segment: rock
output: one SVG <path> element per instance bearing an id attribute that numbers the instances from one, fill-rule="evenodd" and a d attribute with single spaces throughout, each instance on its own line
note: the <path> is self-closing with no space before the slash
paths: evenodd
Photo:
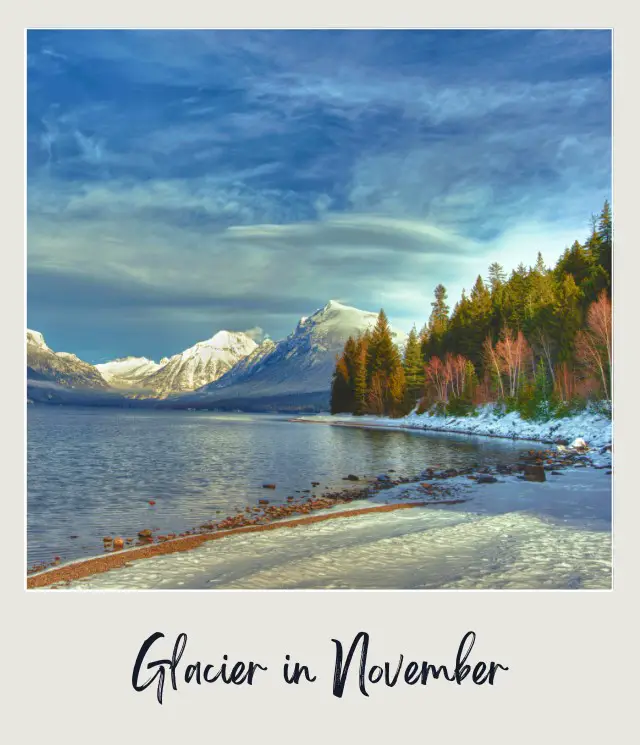
<path id="1" fill-rule="evenodd" d="M 495 483 L 499 480 L 493 476 L 489 475 L 481 475 L 477 477 L 476 481 L 478 484 L 482 484 Z"/>
<path id="2" fill-rule="evenodd" d="M 569 440 L 567 439 L 559 438 L 554 440 L 554 444 L 564 446 L 568 446 L 569 444 Z"/>
<path id="3" fill-rule="evenodd" d="M 269 500 L 263 499 L 259 500 L 258 499 L 258 504 L 265 505 L 269 504 Z"/>
<path id="4" fill-rule="evenodd" d="M 546 477 L 544 468 L 539 465 L 533 465 L 529 464 L 524 467 L 524 474 L 525 480 L 533 482 L 542 482 L 546 481 Z"/>
<path id="5" fill-rule="evenodd" d="M 383 482 L 387 482 L 391 481 L 391 477 L 387 474 L 381 474 L 377 476 L 377 480 Z"/>
<path id="6" fill-rule="evenodd" d="M 355 481 L 359 481 L 360 479 L 357 475 L 351 474 L 348 475 L 348 476 L 343 479 L 344 480 Z"/>
<path id="7" fill-rule="evenodd" d="M 587 444 L 583 438 L 577 438 L 572 442 L 570 447 L 577 450 L 584 450 L 588 449 L 588 445 Z"/>
<path id="8" fill-rule="evenodd" d="M 149 529 L 145 529 L 138 532 L 138 536 L 141 538 L 151 538 L 152 536 L 152 531 Z"/>
<path id="9" fill-rule="evenodd" d="M 450 468 L 452 469 L 448 469 L 444 472 L 446 477 L 455 477 L 458 475 L 458 471 L 456 469 Z"/>
<path id="10" fill-rule="evenodd" d="M 269 489 L 276 489 L 276 484 L 264 484 L 263 483 L 262 488 Z"/>
<path id="11" fill-rule="evenodd" d="M 120 537 L 116 537 L 113 541 L 113 549 L 115 550 L 119 550 L 123 548 L 124 548 L 124 539 Z"/>
<path id="12" fill-rule="evenodd" d="M 607 470 L 605 475 L 612 475 L 612 471 L 610 469 L 608 472 Z"/>
<path id="13" fill-rule="evenodd" d="M 556 470 L 552 470 L 551 473 L 551 475 L 563 475 L 562 472 Z"/>
<path id="14" fill-rule="evenodd" d="M 311 484 L 314 487 L 319 486 L 320 484 L 320 482 L 312 481 Z"/>
<path id="15" fill-rule="evenodd" d="M 395 473 L 395 469 L 388 469 L 388 473 Z"/>

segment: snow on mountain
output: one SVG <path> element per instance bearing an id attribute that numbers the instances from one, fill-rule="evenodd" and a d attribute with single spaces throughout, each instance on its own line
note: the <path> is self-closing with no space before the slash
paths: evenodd
<path id="1" fill-rule="evenodd" d="M 41 386 L 47 383 L 54 384 L 68 388 L 76 388 L 106 390 L 109 386 L 96 367 L 79 359 L 76 355 L 64 352 L 58 353 L 49 348 L 40 332 L 27 329 L 26 335 L 27 347 L 27 380 Z"/>
<path id="2" fill-rule="evenodd" d="M 96 365 L 97 368 L 110 385 L 120 388 L 129 388 L 138 386 L 140 381 L 160 369 L 162 365 L 144 357 L 123 357 L 109 362 Z M 169 360 L 165 358 L 165 363 Z"/>
<path id="3" fill-rule="evenodd" d="M 42 333 L 33 330 L 27 329 L 26 332 L 27 343 L 34 346 L 46 350 L 50 348 L 46 344 Z"/>
<path id="4" fill-rule="evenodd" d="M 257 345 L 250 337 L 243 333 L 222 330 L 215 334 L 212 338 L 198 343 L 186 350 L 169 358 L 155 371 L 139 379 L 139 387 L 151 390 L 159 397 L 164 397 L 173 393 L 192 391 L 220 378 L 237 363 L 255 350 Z"/>
<path id="5" fill-rule="evenodd" d="M 267 341 L 254 350 L 253 354 L 221 378 L 198 391 L 193 397 L 186 396 L 185 401 L 190 398 L 197 399 L 199 403 L 223 401 L 281 397 L 292 397 L 318 394 L 328 402 L 332 376 L 337 355 L 341 353 L 347 338 L 358 334 L 373 326 L 377 319 L 377 313 L 363 311 L 331 300 L 327 305 L 316 311 L 311 316 L 301 318 L 295 330 L 285 339 L 277 343 Z M 401 347 L 407 338 L 405 334 L 392 331 L 396 343 Z"/>

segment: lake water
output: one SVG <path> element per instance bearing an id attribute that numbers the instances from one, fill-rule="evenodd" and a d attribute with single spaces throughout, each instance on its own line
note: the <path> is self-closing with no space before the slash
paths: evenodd
<path id="1" fill-rule="evenodd" d="M 165 532 L 183 532 L 213 518 L 218 519 L 267 496 L 272 501 L 283 501 L 298 490 L 311 489 L 312 480 L 322 483 L 313 493 L 344 485 L 344 475 L 373 476 L 393 468 L 399 475 L 414 476 L 428 466 L 443 468 L 514 461 L 532 445 L 525 443 L 410 431 L 371 430 L 289 422 L 286 416 L 147 411 L 32 406 L 28 408 L 27 478 L 28 494 L 27 532 L 28 542 L 27 566 L 59 556 L 63 561 L 103 553 L 103 535 L 135 536 L 143 527 Z M 265 492 L 262 483 L 277 483 L 277 490 Z"/>

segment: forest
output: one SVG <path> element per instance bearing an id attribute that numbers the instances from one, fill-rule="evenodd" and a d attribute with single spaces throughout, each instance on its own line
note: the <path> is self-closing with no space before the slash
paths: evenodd
<path id="1" fill-rule="evenodd" d="M 375 327 L 356 337 L 350 337 L 336 361 L 331 390 L 331 412 L 400 417 L 412 411 L 457 415 L 473 414 L 479 405 L 491 402 L 502 404 L 504 411 L 518 411 L 524 419 L 546 419 L 570 414 L 590 404 L 610 413 L 612 374 L 612 216 L 608 200 L 598 215 L 592 216 L 590 237 L 582 244 L 577 239 L 560 257 L 554 267 L 546 267 L 540 252 L 534 266 L 519 265 L 508 277 L 502 265 L 492 262 L 485 279 L 478 275 L 469 294 L 465 290 L 451 311 L 445 286 L 437 284 L 429 318 L 420 331 L 412 327 L 402 353 L 394 344 L 387 316 L 381 308 Z"/>

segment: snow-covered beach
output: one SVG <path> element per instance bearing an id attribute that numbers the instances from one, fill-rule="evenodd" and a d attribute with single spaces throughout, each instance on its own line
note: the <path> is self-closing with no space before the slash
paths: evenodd
<path id="1" fill-rule="evenodd" d="M 542 443 L 562 443 L 567 445 L 578 439 L 583 439 L 591 449 L 601 449 L 612 444 L 612 420 L 603 414 L 588 408 L 576 415 L 560 418 L 550 419 L 544 422 L 525 420 L 515 411 L 503 415 L 495 405 L 489 404 L 478 408 L 476 416 L 441 416 L 428 413 L 419 414 L 414 412 L 402 418 L 394 419 L 387 417 L 340 415 L 315 415 L 298 418 L 294 421 L 324 423 L 341 426 L 380 427 L 425 430 L 438 432 L 535 441 Z"/>
<path id="2" fill-rule="evenodd" d="M 527 423 L 512 414 L 501 417 L 485 412 L 473 418 L 446 418 L 411 415 L 402 420 L 317 416 L 297 421 L 342 426 L 436 429 L 459 434 L 464 426 L 469 434 L 543 441 L 570 440 L 569 445 L 555 444 L 546 449 L 546 479 L 541 483 L 527 482 L 517 469 L 501 468 L 440 472 L 429 470 L 416 482 L 385 474 L 371 475 L 377 485 L 366 498 L 313 511 L 336 519 L 315 520 L 280 520 L 282 528 L 259 532 L 231 531 L 221 539 L 172 553 L 134 560 L 104 572 L 54 586 L 69 589 L 364 588 L 611 588 L 611 421 L 593 412 L 544 424 Z M 376 512 L 371 507 L 400 504 L 416 508 Z M 456 504 L 437 504 L 441 499 L 453 500 Z"/>
<path id="3" fill-rule="evenodd" d="M 458 486 L 474 493 L 472 502 L 446 507 L 424 507 L 338 519 L 254 534 L 235 535 L 188 551 L 143 560 L 64 585 L 69 590 L 150 589 L 345 589 L 349 588 L 390 589 L 535 589 L 611 588 L 611 537 L 606 516 L 601 516 L 601 507 L 610 501 L 611 477 L 602 469 L 577 468 L 544 483 L 522 483 L 511 477 L 490 485 Z M 379 494 L 375 502 L 421 498 L 416 485 L 405 485 Z M 514 510 L 510 504 L 516 485 L 521 508 Z M 370 502 L 352 503 L 352 511 Z"/>

